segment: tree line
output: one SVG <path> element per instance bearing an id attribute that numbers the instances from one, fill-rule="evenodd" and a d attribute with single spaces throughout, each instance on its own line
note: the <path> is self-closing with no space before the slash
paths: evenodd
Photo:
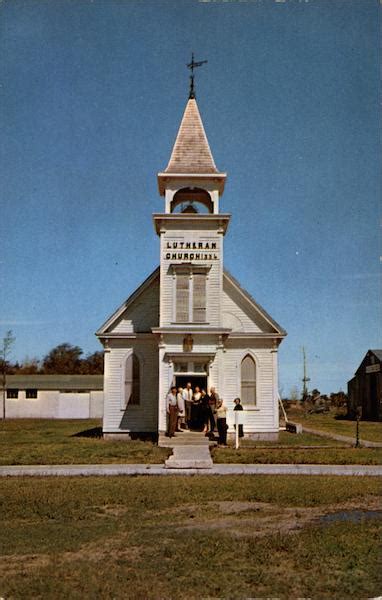
<path id="1" fill-rule="evenodd" d="M 6 365 L 1 364 L 4 358 L 0 355 L 0 372 L 5 365 L 7 374 L 103 374 L 104 355 L 102 351 L 97 351 L 93 353 L 83 356 L 84 352 L 79 346 L 75 346 L 68 343 L 64 343 L 58 345 L 48 352 L 41 360 L 37 358 L 26 358 L 21 362 L 13 362 L 7 361 Z"/>

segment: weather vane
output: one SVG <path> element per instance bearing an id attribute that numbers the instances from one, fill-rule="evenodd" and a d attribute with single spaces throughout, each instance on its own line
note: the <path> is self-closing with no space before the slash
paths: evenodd
<path id="1" fill-rule="evenodd" d="M 189 98 L 191 99 L 195 98 L 194 85 L 194 68 L 199 67 L 208 62 L 207 60 L 204 60 L 196 62 L 194 60 L 194 53 L 192 53 L 192 58 L 191 62 L 186 66 L 191 70 L 190 81 L 190 87 Z"/>

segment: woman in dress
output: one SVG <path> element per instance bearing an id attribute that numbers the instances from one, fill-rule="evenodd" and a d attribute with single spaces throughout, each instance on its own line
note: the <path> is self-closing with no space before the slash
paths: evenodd
<path id="1" fill-rule="evenodd" d="M 219 399 L 216 404 L 216 416 L 217 426 L 219 438 L 218 442 L 219 446 L 226 447 L 227 445 L 227 426 L 226 419 L 227 409 L 223 403 L 223 399 Z"/>
<path id="2" fill-rule="evenodd" d="M 200 387 L 196 386 L 194 391 L 193 398 L 193 402 L 191 410 L 191 422 L 193 428 L 199 430 L 201 422 L 201 396 Z"/>

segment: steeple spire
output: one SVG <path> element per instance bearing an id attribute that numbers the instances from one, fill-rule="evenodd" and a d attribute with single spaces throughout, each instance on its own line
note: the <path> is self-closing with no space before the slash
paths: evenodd
<path id="1" fill-rule="evenodd" d="M 197 104 L 195 99 L 192 98 L 188 100 L 175 143 L 172 152 L 169 163 L 165 171 L 167 173 L 218 173 L 208 142 L 200 115 Z"/>
<path id="2" fill-rule="evenodd" d="M 191 70 L 190 81 L 190 86 L 189 99 L 195 99 L 194 80 L 194 68 L 195 68 L 199 67 L 208 62 L 207 60 L 200 61 L 196 62 L 194 60 L 194 53 L 192 53 L 192 58 L 191 62 L 186 66 Z"/>

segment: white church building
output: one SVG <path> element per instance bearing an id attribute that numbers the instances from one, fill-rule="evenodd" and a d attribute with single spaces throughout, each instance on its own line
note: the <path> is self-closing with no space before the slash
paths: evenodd
<path id="1" fill-rule="evenodd" d="M 278 346 L 287 333 L 241 286 L 224 268 L 223 259 L 224 241 L 231 215 L 219 211 L 219 200 L 224 191 L 226 173 L 217 171 L 193 92 L 187 103 L 167 168 L 158 174 L 159 194 L 164 197 L 164 212 L 153 215 L 154 227 L 160 243 L 160 260 L 157 268 L 96 333 L 105 350 L 103 434 L 105 438 L 129 438 L 144 434 L 162 437 L 166 431 L 166 397 L 172 385 L 185 387 L 187 382 L 208 390 L 214 386 L 228 409 L 229 432 L 234 430 L 233 399 L 240 396 L 242 402 L 245 435 L 257 439 L 276 439 L 279 431 L 278 388 Z"/>

